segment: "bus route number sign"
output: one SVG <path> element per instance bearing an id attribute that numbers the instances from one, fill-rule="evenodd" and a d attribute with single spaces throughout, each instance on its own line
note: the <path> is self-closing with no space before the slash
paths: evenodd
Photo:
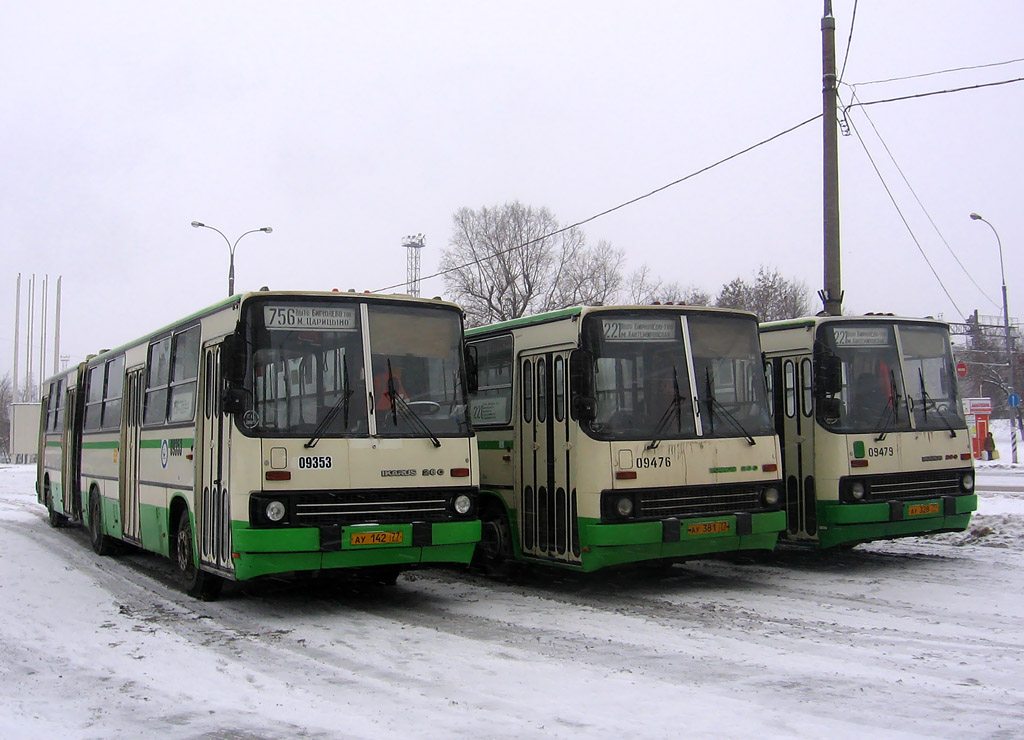
<path id="1" fill-rule="evenodd" d="M 351 331 L 357 329 L 355 307 L 286 305 L 266 305 L 263 310 L 264 325 L 269 330 L 307 330 L 330 331 Z"/>
<path id="2" fill-rule="evenodd" d="M 675 323 L 670 320 L 614 319 L 603 319 L 602 324 L 603 339 L 610 341 L 663 341 L 675 339 Z"/>

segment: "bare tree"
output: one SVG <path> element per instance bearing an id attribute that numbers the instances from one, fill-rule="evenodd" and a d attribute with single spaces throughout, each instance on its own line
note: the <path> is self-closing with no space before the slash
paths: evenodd
<path id="1" fill-rule="evenodd" d="M 809 289 L 803 282 L 786 280 L 776 269 L 769 269 L 762 265 L 752 283 L 738 277 L 723 286 L 716 301 L 717 307 L 734 308 L 750 311 L 756 314 L 761 321 L 768 321 L 792 318 L 808 314 L 810 309 Z"/>
<path id="2" fill-rule="evenodd" d="M 448 294 L 465 309 L 469 327 L 579 304 L 599 304 L 611 301 L 621 288 L 623 253 L 604 241 L 592 249 L 586 246 L 584 232 L 575 228 L 562 228 L 549 210 L 514 202 L 489 208 L 461 209 L 453 215 L 453 232 L 448 249 L 443 252 L 441 264 Z"/>
<path id="3" fill-rule="evenodd" d="M 697 286 L 691 285 L 683 288 L 676 282 L 667 283 L 652 274 L 650 267 L 645 264 L 629 276 L 626 288 L 626 301 L 636 305 L 647 305 L 655 303 L 683 303 L 689 305 L 704 306 L 711 305 L 711 295 Z"/>

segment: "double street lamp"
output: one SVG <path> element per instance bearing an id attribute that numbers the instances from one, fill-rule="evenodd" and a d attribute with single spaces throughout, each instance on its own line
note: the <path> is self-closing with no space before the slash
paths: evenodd
<path id="1" fill-rule="evenodd" d="M 1007 385 L 1007 394 L 1012 394 L 1014 390 L 1014 364 L 1009 319 L 1005 273 L 1001 240 L 995 227 L 978 213 L 970 213 L 970 219 L 986 223 L 992 230 L 996 237 L 999 253 L 1002 287 L 1002 300 L 1005 348 L 1009 377 Z M 1012 417 L 1011 419 L 1012 463 L 1018 463 L 1016 435 Z"/>
<path id="2" fill-rule="evenodd" d="M 191 226 L 195 228 L 206 228 L 215 231 L 223 237 L 229 248 L 230 256 L 228 279 L 228 297 L 234 295 L 234 258 L 235 250 L 240 240 L 248 234 L 257 232 L 272 233 L 272 228 L 268 226 L 247 231 L 242 234 L 232 243 L 225 234 L 216 228 L 195 220 L 191 222 Z"/>

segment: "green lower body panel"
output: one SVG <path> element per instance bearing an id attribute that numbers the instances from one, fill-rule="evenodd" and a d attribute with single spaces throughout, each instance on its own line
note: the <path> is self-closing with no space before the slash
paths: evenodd
<path id="1" fill-rule="evenodd" d="M 823 549 L 845 544 L 855 544 L 870 541 L 953 531 L 964 531 L 969 525 L 971 514 L 977 510 L 977 495 L 970 494 L 917 501 L 856 504 L 844 504 L 837 502 L 818 502 L 818 541 Z"/>
<path id="2" fill-rule="evenodd" d="M 376 526 L 344 526 L 338 529 L 336 541 L 323 543 L 321 530 L 315 527 L 270 529 L 251 529 L 246 522 L 232 522 L 234 572 L 236 580 L 245 580 L 260 576 L 281 573 L 387 565 L 415 565 L 429 563 L 469 564 L 481 533 L 480 521 L 429 523 L 429 538 L 419 529 L 414 543 L 414 527 L 410 524 L 392 524 Z"/>
<path id="3" fill-rule="evenodd" d="M 670 523 L 658 521 L 621 524 L 602 524 L 599 520 L 579 518 L 582 567 L 583 571 L 591 571 L 614 565 L 660 559 L 684 559 L 745 550 L 770 550 L 774 548 L 779 534 L 786 526 L 785 512 L 752 513 L 749 518 L 749 527 L 740 526 L 735 515 L 680 520 Z"/>

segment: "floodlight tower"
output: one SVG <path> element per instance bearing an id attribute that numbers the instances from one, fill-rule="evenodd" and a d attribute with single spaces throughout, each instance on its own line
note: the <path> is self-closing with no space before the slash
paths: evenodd
<path id="1" fill-rule="evenodd" d="M 420 250 L 425 247 L 425 235 L 421 233 L 414 235 L 406 236 L 403 240 L 403 245 L 407 250 L 407 285 L 409 294 L 415 297 L 420 297 Z"/>

